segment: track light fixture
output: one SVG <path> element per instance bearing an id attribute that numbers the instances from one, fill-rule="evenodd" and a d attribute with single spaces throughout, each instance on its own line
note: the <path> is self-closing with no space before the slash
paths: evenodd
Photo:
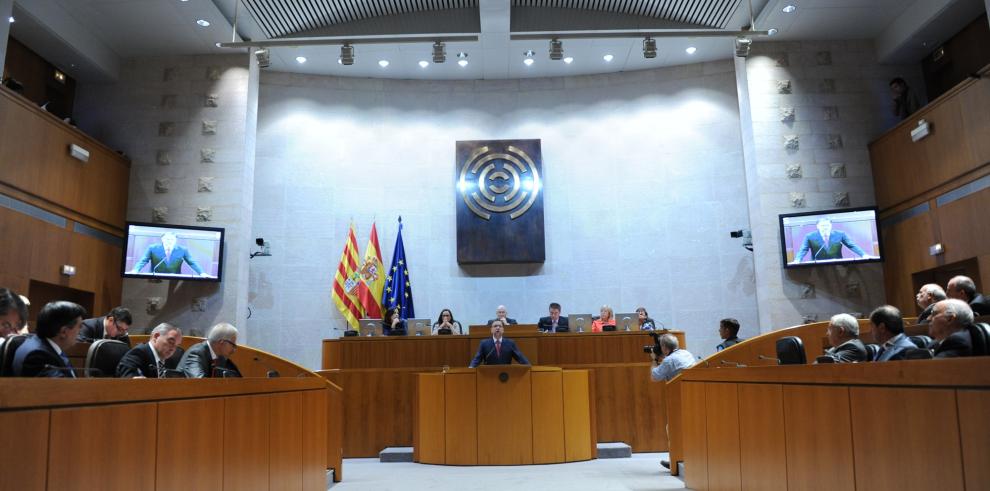
<path id="1" fill-rule="evenodd" d="M 354 47 L 350 43 L 346 43 L 341 46 L 340 53 L 340 61 L 342 65 L 348 66 L 353 65 L 354 61 Z"/>
<path id="2" fill-rule="evenodd" d="M 268 68 L 270 65 L 270 51 L 266 48 L 259 48 L 254 51 L 254 53 L 260 68 Z"/>
<path id="3" fill-rule="evenodd" d="M 432 55 L 433 63 L 437 64 L 444 63 L 446 59 L 445 47 L 444 43 L 440 41 L 436 41 L 433 45 L 432 51 Z"/>
<path id="4" fill-rule="evenodd" d="M 745 58 L 749 56 L 752 43 L 751 39 L 747 37 L 737 37 L 735 43 L 735 54 L 737 57 L 741 57 Z"/>
<path id="5" fill-rule="evenodd" d="M 562 43 L 558 38 L 554 38 L 550 40 L 549 58 L 552 60 L 563 60 L 563 52 Z"/>
<path id="6" fill-rule="evenodd" d="M 657 54 L 657 44 L 655 39 L 649 36 L 646 36 L 643 41 L 643 54 L 644 58 L 649 59 L 656 58 Z"/>

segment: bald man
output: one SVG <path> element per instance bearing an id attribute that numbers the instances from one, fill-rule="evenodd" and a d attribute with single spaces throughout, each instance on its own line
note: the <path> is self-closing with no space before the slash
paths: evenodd
<path id="1" fill-rule="evenodd" d="M 507 308 L 503 305 L 499 305 L 496 310 L 496 319 L 490 319 L 487 323 L 490 327 L 494 320 L 501 320 L 504 325 L 514 325 L 518 322 L 514 319 L 507 317 Z"/>
<path id="2" fill-rule="evenodd" d="M 969 277 L 960 275 L 952 278 L 947 285 L 946 292 L 949 298 L 964 301 L 969 305 L 973 312 L 974 316 L 990 315 L 990 300 L 977 292 L 975 282 Z"/>

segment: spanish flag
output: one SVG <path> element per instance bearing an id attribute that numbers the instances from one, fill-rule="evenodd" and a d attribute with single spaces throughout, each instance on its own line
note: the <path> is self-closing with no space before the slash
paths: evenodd
<path id="1" fill-rule="evenodd" d="M 359 320 L 363 315 L 362 307 L 358 297 L 359 276 L 358 271 L 358 250 L 353 222 L 350 227 L 347 239 L 334 280 L 332 296 L 332 300 L 349 325 L 356 331 L 359 327 Z"/>
<path id="2" fill-rule="evenodd" d="M 382 299 L 382 293 L 386 277 L 383 273 L 383 266 L 375 222 L 373 223 L 363 262 L 359 268 L 360 282 L 358 286 L 358 296 L 366 318 L 381 319 L 382 315 L 381 307 Z"/>

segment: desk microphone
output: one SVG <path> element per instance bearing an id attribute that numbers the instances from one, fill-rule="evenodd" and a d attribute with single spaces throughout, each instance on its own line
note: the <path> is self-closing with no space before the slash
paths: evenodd
<path id="1" fill-rule="evenodd" d="M 485 365 L 489 364 L 488 361 L 489 356 L 497 349 L 494 346 L 485 356 L 483 359 L 483 363 L 481 363 Z"/>
<path id="2" fill-rule="evenodd" d="M 255 356 L 252 360 L 262 365 L 268 369 L 267 376 L 269 378 L 276 378 L 280 377 L 280 373 L 269 365 L 261 360 L 259 357 Z"/>
<path id="3" fill-rule="evenodd" d="M 237 371 L 223 367 L 217 366 L 213 366 L 213 374 L 215 377 L 218 371 L 220 374 L 220 378 L 239 378 L 240 376 Z"/>
<path id="4" fill-rule="evenodd" d="M 98 376 L 103 374 L 103 371 L 98 368 L 73 368 L 46 364 L 43 371 L 36 376 L 44 376 L 45 371 L 52 370 L 56 370 L 64 373 L 68 373 L 72 378 L 77 378 L 74 372 L 79 371 L 87 374 L 92 373 Z"/>

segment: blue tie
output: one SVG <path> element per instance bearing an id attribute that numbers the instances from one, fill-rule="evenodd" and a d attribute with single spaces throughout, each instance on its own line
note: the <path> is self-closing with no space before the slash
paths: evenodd
<path id="1" fill-rule="evenodd" d="M 75 378 L 75 374 L 70 361 L 66 354 L 63 352 L 59 355 L 68 369 L 69 375 L 70 377 Z"/>

